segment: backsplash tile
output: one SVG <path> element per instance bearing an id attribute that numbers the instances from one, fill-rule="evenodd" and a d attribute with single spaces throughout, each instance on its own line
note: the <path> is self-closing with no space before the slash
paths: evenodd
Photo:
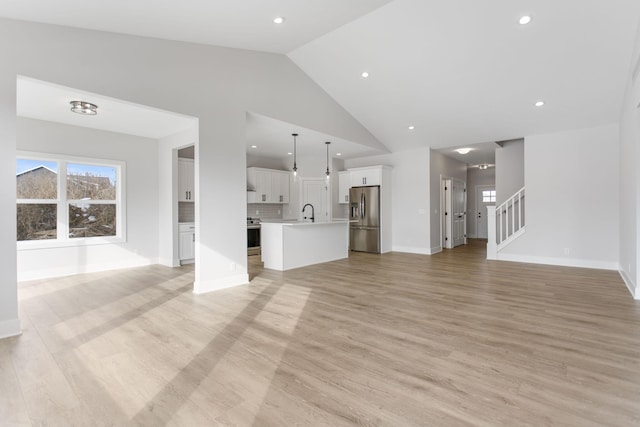
<path id="1" fill-rule="evenodd" d="M 281 204 L 264 204 L 262 203 L 258 204 L 249 203 L 247 206 L 247 217 L 257 218 L 264 219 L 282 219 L 283 205 Z"/>

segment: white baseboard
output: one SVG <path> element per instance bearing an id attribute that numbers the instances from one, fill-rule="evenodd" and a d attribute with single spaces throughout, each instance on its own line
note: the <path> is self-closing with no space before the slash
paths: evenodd
<path id="1" fill-rule="evenodd" d="M 623 269 L 619 266 L 618 270 L 620 275 L 631 294 L 636 300 L 640 300 L 640 292 L 637 291 L 637 289 L 636 285 L 632 279 L 627 273 L 626 271 L 622 270 Z"/>
<path id="2" fill-rule="evenodd" d="M 414 254 L 430 255 L 431 254 L 430 249 L 422 247 L 414 247 L 398 246 L 394 246 L 392 249 L 393 252 L 409 253 Z"/>
<path id="3" fill-rule="evenodd" d="M 74 275 L 87 273 L 91 273 L 129 268 L 141 267 L 156 264 L 157 260 L 153 259 L 137 258 L 102 264 L 76 265 L 69 265 L 50 269 L 22 271 L 18 270 L 17 275 L 17 281 L 19 282 Z"/>
<path id="4" fill-rule="evenodd" d="M 163 266 L 170 267 L 179 267 L 180 263 L 179 259 L 173 259 L 159 258 L 158 260 L 158 264 Z"/>
<path id="5" fill-rule="evenodd" d="M 205 281 L 196 281 L 195 280 L 193 294 L 202 294 L 214 291 L 232 287 L 237 286 L 244 285 L 249 283 L 249 276 L 246 272 L 241 274 L 238 274 L 217 279 Z"/>
<path id="6" fill-rule="evenodd" d="M 500 252 L 496 255 L 498 260 L 515 262 L 539 264 L 553 265 L 571 267 L 611 270 L 618 270 L 618 264 L 614 262 L 568 258 L 564 258 L 544 257 L 524 255 L 512 254 L 505 254 Z"/>
<path id="7" fill-rule="evenodd" d="M 442 246 L 431 247 L 431 253 L 432 255 L 438 253 L 442 252 L 443 250 Z"/>
<path id="8" fill-rule="evenodd" d="M 20 320 L 16 318 L 17 319 L 13 319 L 7 320 L 0 322 L 0 339 L 7 338 L 19 335 L 23 332 L 21 332 Z"/>

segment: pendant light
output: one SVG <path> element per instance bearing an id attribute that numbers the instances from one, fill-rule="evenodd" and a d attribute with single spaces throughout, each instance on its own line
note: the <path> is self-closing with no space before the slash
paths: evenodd
<path id="1" fill-rule="evenodd" d="M 327 150 L 327 158 L 326 175 L 326 179 L 328 180 L 330 179 L 329 160 L 329 145 L 332 143 L 328 141 L 326 142 L 325 142 Z"/>
<path id="2" fill-rule="evenodd" d="M 294 180 L 297 179 L 297 173 L 296 154 L 296 139 L 298 135 L 297 133 L 293 133 L 292 135 L 294 140 L 293 147 L 293 159 L 294 157 L 293 164 L 293 168 L 292 168 Z"/>

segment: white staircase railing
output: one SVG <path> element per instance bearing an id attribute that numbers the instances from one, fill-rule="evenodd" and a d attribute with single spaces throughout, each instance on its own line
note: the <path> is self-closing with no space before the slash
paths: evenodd
<path id="1" fill-rule="evenodd" d="M 503 248 L 512 242 L 519 236 L 524 233 L 526 224 L 525 215 L 525 188 L 523 187 L 502 204 L 496 207 L 487 207 L 488 212 L 488 234 L 487 259 L 497 259 L 497 253 Z"/>

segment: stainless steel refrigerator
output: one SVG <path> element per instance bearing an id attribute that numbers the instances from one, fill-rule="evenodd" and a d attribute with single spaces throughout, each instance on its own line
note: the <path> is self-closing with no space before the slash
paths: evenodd
<path id="1" fill-rule="evenodd" d="M 380 186 L 368 186 L 366 187 L 352 187 L 350 190 L 350 249 L 353 251 L 380 253 Z"/>

